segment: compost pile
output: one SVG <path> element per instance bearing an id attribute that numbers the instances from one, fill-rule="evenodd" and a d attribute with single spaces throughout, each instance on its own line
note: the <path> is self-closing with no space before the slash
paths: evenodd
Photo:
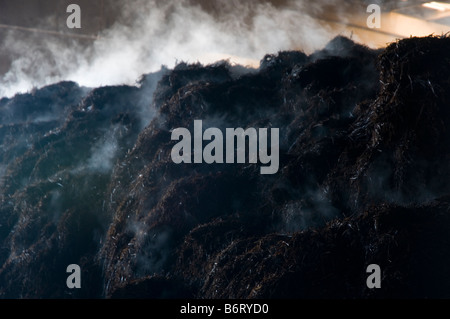
<path id="1" fill-rule="evenodd" d="M 323 49 L 308 56 L 296 50 L 264 56 L 257 71 L 223 61 L 210 65 L 180 63 L 174 68 L 143 76 L 137 86 L 114 86 L 91 89 L 66 81 L 0 101 L 0 171 L 1 175 L 0 236 L 0 296 L 4 298 L 369 298 L 449 298 L 450 278 L 445 266 L 449 264 L 450 152 L 450 37 L 430 37 L 399 40 L 382 50 L 372 50 L 341 37 L 335 38 Z M 203 119 L 203 127 L 232 128 L 280 128 L 280 165 L 276 175 L 260 175 L 259 164 L 175 164 L 171 158 L 173 128 L 185 127 L 192 131 L 196 119 Z M 66 285 L 66 266 L 75 263 L 82 268 L 82 289 L 69 289 Z M 366 284 L 368 264 L 379 264 L 382 271 L 382 289 L 369 289 Z"/>

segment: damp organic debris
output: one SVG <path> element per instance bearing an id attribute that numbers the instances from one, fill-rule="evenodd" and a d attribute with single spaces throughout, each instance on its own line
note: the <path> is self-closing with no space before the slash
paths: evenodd
<path id="1" fill-rule="evenodd" d="M 5 298 L 437 298 L 449 297 L 449 287 L 450 175 L 450 38 L 443 36 L 401 39 L 380 50 L 370 49 L 344 37 L 336 37 L 322 49 L 309 55 L 299 51 L 284 51 L 264 56 L 258 69 L 250 69 L 221 61 L 208 65 L 183 63 L 143 76 L 136 86 L 83 87 L 74 82 L 62 82 L 0 100 L 0 297 Z M 172 130 L 182 127 L 192 132 L 194 120 L 202 120 L 203 128 L 279 128 L 279 170 L 274 174 L 260 174 L 259 163 L 174 163 L 170 154 L 177 141 L 171 139 Z M 78 264 L 83 271 L 82 289 L 68 289 L 64 284 L 68 264 Z M 382 271 L 382 290 L 366 287 L 366 267 L 377 263 Z"/>

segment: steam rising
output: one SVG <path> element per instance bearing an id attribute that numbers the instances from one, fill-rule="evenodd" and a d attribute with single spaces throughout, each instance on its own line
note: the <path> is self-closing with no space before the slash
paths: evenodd
<path id="1" fill-rule="evenodd" d="M 102 31 L 98 39 L 87 45 L 69 39 L 58 37 L 37 37 L 33 34 L 26 34 L 10 31 L 6 37 L 2 47 L 14 58 L 10 68 L 0 79 L 0 96 L 9 96 L 62 80 L 72 80 L 83 86 L 93 87 L 122 84 L 134 84 L 142 74 L 157 71 L 164 65 L 172 68 L 179 61 L 209 63 L 222 59 L 258 67 L 258 62 L 265 54 L 290 49 L 298 49 L 309 52 L 321 47 L 335 35 L 331 31 L 324 28 L 306 13 L 305 8 L 311 9 L 311 4 L 303 1 L 288 1 L 281 6 L 268 2 L 258 2 L 218 1 L 214 2 L 215 7 L 220 9 L 220 13 L 208 11 L 204 8 L 189 1 L 154 1 L 133 0 L 121 4 L 120 15 L 111 27 Z"/>
<path id="2" fill-rule="evenodd" d="M 106 138 L 98 143 L 98 145 L 95 145 L 93 149 L 93 153 L 91 157 L 88 161 L 88 168 L 94 171 L 98 171 L 101 173 L 105 173 L 109 172 L 112 168 L 114 163 L 113 161 L 115 158 L 118 148 L 118 144 L 115 136 L 107 136 Z"/>

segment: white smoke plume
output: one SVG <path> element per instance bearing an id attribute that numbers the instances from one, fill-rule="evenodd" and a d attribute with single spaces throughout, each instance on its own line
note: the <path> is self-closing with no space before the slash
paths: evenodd
<path id="1" fill-rule="evenodd" d="M 187 0 L 178 1 L 134 0 L 120 3 L 120 14 L 109 28 L 102 30 L 97 39 L 88 44 L 81 45 L 75 40 L 59 37 L 38 37 L 38 35 L 24 35 L 13 30 L 3 40 L 2 47 L 9 55 L 12 62 L 8 71 L 0 79 L 0 96 L 11 96 L 16 93 L 29 91 L 34 87 L 39 87 L 62 80 L 73 80 L 83 86 L 94 87 L 121 84 L 135 84 L 137 79 L 143 74 L 159 70 L 162 65 L 172 67 L 179 61 L 209 63 L 229 57 L 230 61 L 257 67 L 260 59 L 266 54 L 291 49 L 299 49 L 308 53 L 321 48 L 337 34 L 324 27 L 307 13 L 316 10 L 309 1 L 284 1 L 283 5 L 276 5 L 271 2 L 214 1 L 215 8 L 220 8 L 220 12 L 205 9 L 205 7 Z"/>

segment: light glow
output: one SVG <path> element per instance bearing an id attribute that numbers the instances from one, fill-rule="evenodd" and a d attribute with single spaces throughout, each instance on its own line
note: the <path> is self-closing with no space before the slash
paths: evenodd
<path id="1" fill-rule="evenodd" d="M 433 2 L 435 1 L 431 2 L 430 2 L 422 4 L 422 6 L 428 8 L 436 10 L 443 12 L 449 10 L 450 10 L 450 4 L 446 3 L 438 2 Z"/>

